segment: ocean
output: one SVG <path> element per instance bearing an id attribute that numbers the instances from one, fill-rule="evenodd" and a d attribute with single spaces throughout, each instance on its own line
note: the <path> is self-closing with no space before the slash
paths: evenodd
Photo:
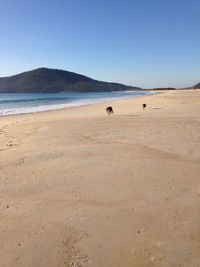
<path id="1" fill-rule="evenodd" d="M 147 94 L 151 94 L 150 92 L 146 92 L 142 91 L 143 92 L 133 91 L 125 91 L 121 92 L 112 92 L 90 93 L 48 93 L 18 94 L 20 93 L 14 94 L 6 94 L 0 93 L 0 116 L 19 114 L 31 113 L 40 112 L 51 110 L 55 110 L 65 108 L 74 107 L 92 104 L 106 102 L 110 102 L 116 100 L 134 98 L 142 96 Z"/>

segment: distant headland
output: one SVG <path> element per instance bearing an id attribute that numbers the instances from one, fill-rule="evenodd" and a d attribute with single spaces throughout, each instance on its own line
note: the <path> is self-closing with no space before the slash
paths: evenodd
<path id="1" fill-rule="evenodd" d="M 0 78 L 0 93 L 47 93 L 70 92 L 101 92 L 133 90 L 142 90 L 141 88 L 132 86 L 128 86 L 123 84 L 108 82 L 98 81 L 83 75 L 63 70 L 45 68 L 43 67 L 8 77 L 4 77 Z"/>

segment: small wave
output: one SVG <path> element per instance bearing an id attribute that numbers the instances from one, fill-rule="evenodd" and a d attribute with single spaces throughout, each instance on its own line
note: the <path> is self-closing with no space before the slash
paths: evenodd
<path id="1" fill-rule="evenodd" d="M 83 104 L 80 100 L 80 102 L 72 103 L 59 104 L 49 105 L 41 105 L 30 107 L 11 108 L 7 109 L 0 109 L 0 116 L 11 115 L 15 115 L 24 114 L 41 112 L 55 110 L 67 108 L 80 106 L 92 104 L 97 103 L 99 102 L 86 102 L 85 100 Z"/>
<path id="2" fill-rule="evenodd" d="M 33 99 L 35 98 L 27 99 L 15 99 L 11 100 L 13 99 L 9 100 L 8 99 L 2 100 L 0 100 L 0 104 L 18 103 L 22 103 L 35 102 L 41 101 L 46 102 L 46 101 L 50 102 L 53 101 L 51 102 L 60 101 L 65 101 L 71 99 L 66 97 L 65 98 L 61 97 L 63 98 L 37 98 Z"/>

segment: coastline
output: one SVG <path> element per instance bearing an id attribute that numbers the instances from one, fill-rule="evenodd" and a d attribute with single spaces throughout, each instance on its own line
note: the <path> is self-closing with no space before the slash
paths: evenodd
<path id="1" fill-rule="evenodd" d="M 7 267 L 12 266 L 24 267 L 29 266 L 89 266 L 93 267 L 112 266 L 180 266 L 184 267 L 197 266 L 200 260 L 199 245 L 199 234 L 200 160 L 200 90 L 177 90 L 125 100 L 114 101 L 109 103 L 114 109 L 114 115 L 108 116 L 105 111 L 107 103 L 103 103 L 38 113 L 2 116 L 0 122 L 0 165 L 1 193 L 0 216 L 1 221 L 0 244 L 0 265 Z M 147 103 L 146 111 L 142 110 L 142 103 Z"/>
<path id="2" fill-rule="evenodd" d="M 63 116 L 64 114 L 67 116 L 83 116 L 87 115 L 92 116 L 107 115 L 105 108 L 109 105 L 115 106 L 117 104 L 124 106 L 124 103 L 131 101 L 137 105 L 142 105 L 143 102 L 145 102 L 146 97 L 153 96 L 159 94 L 165 93 L 167 92 L 157 91 L 159 92 L 154 92 L 141 96 L 132 97 L 125 99 L 114 99 L 109 101 L 109 100 L 101 102 L 68 107 L 42 111 L 36 112 L 25 113 L 17 114 L 1 115 L 0 117 L 1 121 L 10 121 L 19 119 L 19 120 L 28 118 L 28 117 L 40 119 L 40 117 L 57 116 L 55 115 Z M 137 112 L 138 111 L 142 108 L 141 107 L 137 106 L 138 108 Z M 142 101 L 137 101 L 138 99 Z M 93 110 L 93 112 L 89 111 Z"/>
<path id="3" fill-rule="evenodd" d="M 61 109 L 78 107 L 91 105 L 111 102 L 121 100 L 125 100 L 132 99 L 140 97 L 147 95 L 156 94 L 153 92 L 148 92 L 140 91 L 142 92 L 134 91 L 119 91 L 117 92 L 104 92 L 98 93 L 100 92 L 86 93 L 70 93 L 50 94 L 46 93 L 46 94 L 35 93 L 31 94 L 0 94 L 1 98 L 0 113 L 0 117 L 5 116 L 26 114 L 39 113 L 49 111 L 59 110 Z M 18 104 L 17 106 L 15 105 L 16 101 Z M 28 101 L 29 105 L 26 105 Z"/>

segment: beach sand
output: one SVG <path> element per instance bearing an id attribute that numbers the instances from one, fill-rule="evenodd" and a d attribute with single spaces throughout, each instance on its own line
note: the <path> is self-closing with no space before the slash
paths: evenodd
<path id="1" fill-rule="evenodd" d="M 0 267 L 52 267 L 63 266 L 118 267 L 169 266 L 200 267 L 200 98 L 200 90 L 164 92 L 131 100 L 123 100 L 111 103 L 115 115 L 108 116 L 105 111 L 107 103 L 49 112 L 0 118 L 0 263 Z M 146 111 L 142 110 L 142 103 L 147 103 Z"/>

